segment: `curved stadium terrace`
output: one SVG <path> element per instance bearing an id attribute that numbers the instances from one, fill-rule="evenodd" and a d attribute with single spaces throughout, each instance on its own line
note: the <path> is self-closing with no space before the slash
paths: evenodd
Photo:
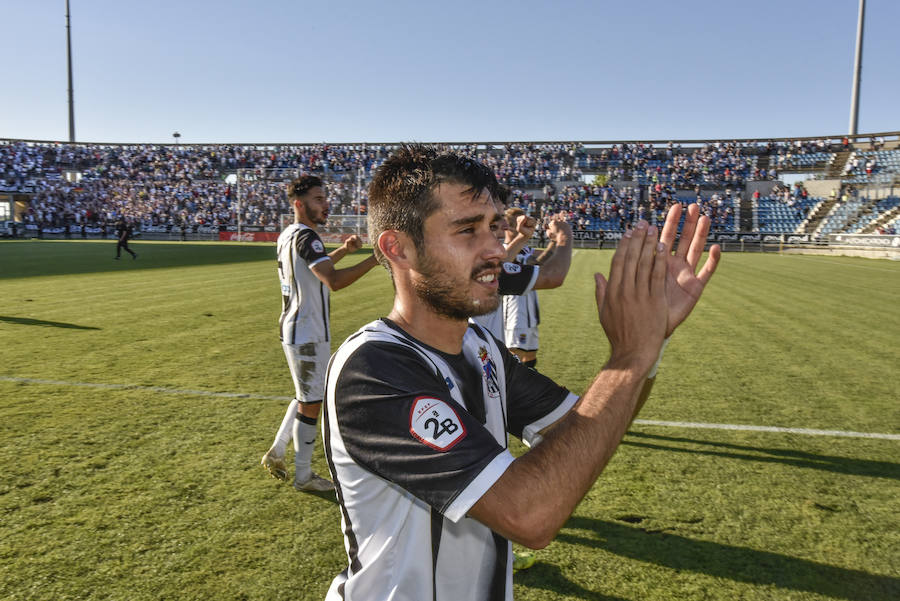
<path id="1" fill-rule="evenodd" d="M 732 140 L 439 143 L 488 163 L 512 192 L 512 203 L 539 217 L 565 211 L 575 230 L 587 238 L 614 236 L 640 217 L 656 223 L 673 202 L 698 203 L 718 233 L 800 235 L 810 241 L 841 233 L 894 234 L 900 226 L 900 200 L 894 190 L 900 179 L 900 131 L 847 136 Z M 304 144 L 138 144 L 74 143 L 0 139 L 0 222 L 16 221 L 19 235 L 98 237 L 113 229 L 108 225 L 122 215 L 136 223 L 145 236 L 181 235 L 182 229 L 194 239 L 214 237 L 221 231 L 238 229 L 274 232 L 289 209 L 284 196 L 284 181 L 301 173 L 316 173 L 328 182 L 333 227 L 358 228 L 366 207 L 365 183 L 396 143 Z"/>

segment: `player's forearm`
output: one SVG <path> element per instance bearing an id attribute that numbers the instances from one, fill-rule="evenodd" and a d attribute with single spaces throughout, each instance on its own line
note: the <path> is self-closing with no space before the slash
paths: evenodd
<path id="1" fill-rule="evenodd" d="M 517 256 L 527 243 L 529 239 L 524 234 L 519 233 L 506 245 L 507 255 L 507 261 L 514 261 Z"/>
<path id="2" fill-rule="evenodd" d="M 554 254 L 554 250 L 556 245 L 555 241 L 550 241 L 545 249 L 535 258 L 535 263 L 542 264 L 546 261 Z"/>
<path id="3" fill-rule="evenodd" d="M 349 250 L 343 245 L 327 254 L 335 264 L 343 258 L 345 257 Z"/>
<path id="4" fill-rule="evenodd" d="M 562 285 L 570 267 L 572 251 L 571 237 L 561 235 L 556 247 L 550 257 L 541 264 L 538 279 L 534 287 L 536 289 L 542 289 L 555 288 Z"/>
<path id="5" fill-rule="evenodd" d="M 638 397 L 644 385 L 647 370 L 635 364 L 628 366 L 607 365 L 598 375 L 578 404 L 548 432 L 540 444 L 514 461 L 501 477 L 470 511 L 470 515 L 504 536 L 532 548 L 541 548 L 552 540 L 606 466 L 625 433 L 633 415 Z"/>
<path id="6" fill-rule="evenodd" d="M 378 264 L 377 260 L 375 259 L 374 255 L 371 255 L 361 262 L 349 267 L 335 270 L 333 278 L 327 283 L 331 291 L 337 291 L 352 284 Z"/>

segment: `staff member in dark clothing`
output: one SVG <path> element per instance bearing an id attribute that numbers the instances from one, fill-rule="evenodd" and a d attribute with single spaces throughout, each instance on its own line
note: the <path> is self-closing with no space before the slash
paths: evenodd
<path id="1" fill-rule="evenodd" d="M 136 259 L 138 255 L 128 247 L 128 240 L 133 236 L 133 227 L 124 218 L 120 218 L 116 223 L 117 241 L 116 260 L 120 260 L 121 250 L 123 249 L 129 253 L 133 259 Z"/>

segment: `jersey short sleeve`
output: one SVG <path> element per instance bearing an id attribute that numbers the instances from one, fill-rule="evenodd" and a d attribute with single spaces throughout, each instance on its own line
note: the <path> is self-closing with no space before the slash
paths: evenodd
<path id="1" fill-rule="evenodd" d="M 521 295 L 526 293 L 531 290 L 536 282 L 539 268 L 531 265 L 520 265 L 516 263 L 506 262 L 502 264 L 499 278 L 499 288 L 498 293 L 501 295 Z"/>
<path id="2" fill-rule="evenodd" d="M 360 346 L 343 364 L 335 384 L 335 420 L 347 452 L 354 461 L 378 476 L 399 486 L 444 514 L 454 501 L 504 449 L 482 424 L 451 398 L 447 385 L 426 359 L 410 348 L 401 344 L 373 341 Z"/>
<path id="3" fill-rule="evenodd" d="M 296 242 L 296 251 L 299 257 L 303 259 L 309 267 L 325 259 L 330 259 L 329 255 L 326 253 L 324 244 L 318 234 L 313 230 L 309 228 L 305 228 L 297 235 Z"/>
<path id="4" fill-rule="evenodd" d="M 531 440 L 538 431 L 560 419 L 574 405 L 578 398 L 567 389 L 557 384 L 550 378 L 524 365 L 502 345 L 498 344 L 503 352 L 507 391 L 508 425 L 509 433 L 531 444 Z"/>

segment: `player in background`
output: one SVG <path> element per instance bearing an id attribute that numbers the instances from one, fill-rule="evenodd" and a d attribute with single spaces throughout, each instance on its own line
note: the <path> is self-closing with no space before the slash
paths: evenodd
<path id="1" fill-rule="evenodd" d="M 330 357 L 330 291 L 339 290 L 353 283 L 378 264 L 374 255 L 351 267 L 337 270 L 334 265 L 346 255 L 362 247 L 358 236 L 352 235 L 336 250 L 326 254 L 324 245 L 315 228 L 326 223 L 328 215 L 328 202 L 322 180 L 315 176 L 305 175 L 291 182 L 288 189 L 288 197 L 294 210 L 295 221 L 280 234 L 277 243 L 278 274 L 282 295 L 282 311 L 279 323 L 279 333 L 295 388 L 295 398 L 291 401 L 271 447 L 262 457 L 261 464 L 274 477 L 284 480 L 288 477 L 284 457 L 287 445 L 293 437 L 295 450 L 294 488 L 303 491 L 325 491 L 333 488 L 332 483 L 311 471 L 311 459 L 317 432 L 317 421 L 323 397 L 326 368 Z"/>
<path id="2" fill-rule="evenodd" d="M 133 227 L 124 217 L 120 217 L 116 224 L 117 244 L 115 260 L 120 260 L 121 250 L 123 249 L 131 255 L 133 260 L 137 258 L 138 254 L 131 250 L 128 245 L 128 241 L 133 235 Z"/>
<path id="3" fill-rule="evenodd" d="M 570 225 L 562 220 L 551 220 L 549 232 L 556 251 L 541 266 L 531 265 L 518 265 L 513 262 L 516 256 L 532 237 L 536 223 L 533 218 L 523 215 L 516 220 L 514 232 L 505 219 L 499 219 L 497 233 L 507 252 L 499 278 L 499 295 L 523 295 L 533 290 L 557 288 L 563 284 L 571 264 L 572 244 L 572 233 Z M 485 328 L 501 342 L 504 338 L 503 308 L 499 305 L 493 311 L 472 317 L 476 322 Z M 505 211 L 510 189 L 498 185 L 494 193 L 498 212 Z"/>
<path id="4" fill-rule="evenodd" d="M 526 366 L 536 369 L 538 344 L 538 326 L 540 322 L 539 304 L 537 292 L 533 289 L 522 295 L 507 295 L 502 297 L 502 309 L 504 328 L 503 340 L 509 350 Z M 521 247 L 512 261 L 520 266 L 544 264 L 554 253 L 561 218 L 554 216 L 549 223 L 550 238 L 547 247 L 540 253 L 530 246 L 526 244 Z M 515 229 L 521 220 L 534 219 L 527 216 L 522 208 L 510 207 L 505 211 L 505 218 L 510 228 L 505 231 L 506 246 L 509 251 L 517 237 L 517 233 Z"/>

